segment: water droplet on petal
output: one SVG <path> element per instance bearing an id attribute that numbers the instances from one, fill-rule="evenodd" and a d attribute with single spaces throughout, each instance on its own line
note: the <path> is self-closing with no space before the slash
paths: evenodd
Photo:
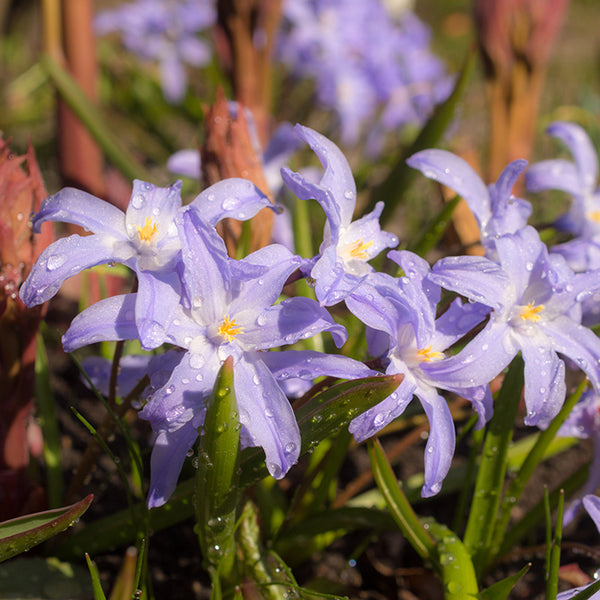
<path id="1" fill-rule="evenodd" d="M 134 209 L 140 209 L 144 206 L 145 202 L 145 197 L 141 194 L 137 194 L 131 199 L 131 204 Z"/>
<path id="2" fill-rule="evenodd" d="M 52 255 L 47 258 L 46 268 L 50 271 L 55 270 L 62 266 L 66 261 L 66 257 L 61 255 Z"/>
<path id="3" fill-rule="evenodd" d="M 205 361 L 204 357 L 200 354 L 195 353 L 191 353 L 189 359 L 189 366 L 193 369 L 199 369 L 204 365 Z"/>
<path id="4" fill-rule="evenodd" d="M 222 205 L 221 204 L 223 210 L 228 210 L 226 211 L 232 210 L 238 206 L 240 202 L 238 198 L 232 197 L 230 197 L 223 200 Z"/>

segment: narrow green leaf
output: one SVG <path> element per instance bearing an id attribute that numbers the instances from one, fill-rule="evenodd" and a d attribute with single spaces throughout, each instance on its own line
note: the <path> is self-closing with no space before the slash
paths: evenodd
<path id="1" fill-rule="evenodd" d="M 571 598 L 571 600 L 590 600 L 600 589 L 600 580 L 597 580 Z"/>
<path id="2" fill-rule="evenodd" d="M 431 520 L 427 520 L 428 531 L 435 541 L 435 554 L 432 558 L 441 578 L 444 588 L 444 600 L 476 600 L 479 596 L 478 584 L 474 566 L 470 554 L 463 543 L 454 532 L 444 525 Z"/>
<path id="3" fill-rule="evenodd" d="M 92 501 L 94 495 L 90 495 L 80 501 L 67 507 L 31 514 L 0 523 L 0 562 L 26 551 L 73 525 L 87 509 Z"/>
<path id="4" fill-rule="evenodd" d="M 440 211 L 430 223 L 425 228 L 424 232 L 417 242 L 408 249 L 423 257 L 436 246 L 444 234 L 450 222 L 455 209 L 461 198 L 456 194 L 450 201 L 446 202 Z"/>
<path id="5" fill-rule="evenodd" d="M 531 563 L 528 563 L 517 573 L 511 576 L 505 578 L 495 583 L 486 589 L 481 591 L 480 596 L 480 600 L 507 600 L 508 597 L 511 591 L 519 580 L 531 567 Z"/>
<path id="6" fill-rule="evenodd" d="M 216 569 L 223 578 L 228 579 L 234 566 L 235 554 L 234 534 L 239 494 L 238 480 L 239 476 L 239 450 L 240 428 L 234 386 L 233 357 L 228 357 L 220 369 L 211 395 L 207 402 L 203 433 L 200 437 L 198 448 L 198 465 L 196 479 L 196 529 L 206 564 Z"/>
<path id="7" fill-rule="evenodd" d="M 85 557 L 91 577 L 93 590 L 94 594 L 94 600 L 107 600 L 102 588 L 98 569 L 95 563 L 91 560 L 90 556 L 86 552 Z"/>
<path id="8" fill-rule="evenodd" d="M 411 168 L 405 162 L 408 157 L 421 150 L 436 146 L 452 120 L 456 106 L 464 94 L 476 63 L 477 52 L 472 48 L 467 56 L 463 67 L 452 92 L 446 100 L 438 106 L 406 153 L 405 152 L 391 169 L 387 177 L 372 193 L 369 204 L 364 213 L 372 211 L 378 201 L 385 201 L 385 206 L 380 219 L 382 227 L 390 220 L 403 195 L 419 172 Z"/>
<path id="9" fill-rule="evenodd" d="M 152 181 L 153 177 L 125 150 L 111 133 L 108 125 L 94 106 L 69 73 L 48 55 L 42 55 L 40 62 L 44 70 L 50 77 L 60 95 L 79 118 L 115 167 L 128 179 L 141 179 L 147 181 Z"/>
<path id="10" fill-rule="evenodd" d="M 354 416 L 370 408 L 390 395 L 403 379 L 401 375 L 372 377 L 339 383 L 313 397 L 297 414 L 303 442 L 302 452 L 308 452 L 314 445 L 332 434 L 333 430 L 347 425 Z M 55 550 L 56 555 L 65 558 L 76 558 L 86 551 L 98 553 L 132 542 L 136 539 L 136 530 L 132 523 L 132 513 L 126 509 L 90 524 L 67 540 Z M 193 499 L 195 482 L 191 479 L 179 484 L 169 501 L 160 508 L 151 510 L 148 515 L 149 528 L 157 532 L 194 515 Z M 269 475 L 264 460 L 264 451 L 256 448 L 248 448 L 241 452 L 240 488 L 244 489 Z M 146 506 L 138 503 L 133 510 L 134 521 L 142 519 Z M 306 437 L 310 431 L 311 437 Z"/>
<path id="11" fill-rule="evenodd" d="M 44 442 L 43 449 L 43 454 L 46 470 L 48 504 L 51 509 L 61 506 L 63 494 L 63 481 L 61 463 L 60 437 L 56 415 L 54 396 L 50 384 L 50 378 L 47 355 L 42 335 L 38 332 L 35 365 L 35 389 L 36 405 Z"/>
<path id="12" fill-rule="evenodd" d="M 556 524 L 550 552 L 546 570 L 546 598 L 551 599 L 556 599 L 558 592 L 558 584 L 560 561 L 564 507 L 564 492 L 561 490 L 559 497 L 559 501 L 556 519 Z M 548 497 L 548 493 L 546 488 L 546 497 Z"/>
<path id="13" fill-rule="evenodd" d="M 395 476 L 387 458 L 377 438 L 368 442 L 368 450 L 374 477 L 378 487 L 386 500 L 387 506 L 403 534 L 422 558 L 431 560 L 436 556 L 435 543 L 424 527 L 408 502 Z"/>
<path id="14" fill-rule="evenodd" d="M 535 469 L 543 459 L 546 452 L 550 446 L 561 426 L 570 414 L 587 386 L 587 380 L 583 380 L 573 394 L 566 400 L 560 411 L 550 424 L 546 430 L 540 432 L 534 445 L 528 453 L 523 463 L 515 476 L 511 481 L 504 495 L 500 508 L 500 512 L 495 525 L 493 538 L 490 550 L 490 560 L 494 560 L 500 550 L 510 519 L 512 509 L 518 501 L 526 485 L 530 479 Z"/>
<path id="15" fill-rule="evenodd" d="M 494 414 L 488 425 L 471 507 L 464 538 L 465 545 L 472 557 L 477 572 L 481 574 L 489 563 L 493 529 L 492 525 L 496 520 L 507 467 L 508 453 L 523 386 L 523 362 L 519 354 L 512 362 L 494 405 Z"/>

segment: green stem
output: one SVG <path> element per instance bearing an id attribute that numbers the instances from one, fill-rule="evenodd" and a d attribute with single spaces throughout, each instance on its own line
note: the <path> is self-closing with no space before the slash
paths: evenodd
<path id="1" fill-rule="evenodd" d="M 487 564 L 494 529 L 490 525 L 496 521 L 507 464 L 508 449 L 512 436 L 515 419 L 518 411 L 524 379 L 522 358 L 518 355 L 511 364 L 494 406 L 494 414 L 489 424 L 483 448 L 483 453 L 476 482 L 471 510 L 468 520 L 464 540 L 464 544 L 472 557 L 476 571 L 480 575 Z"/>
<path id="2" fill-rule="evenodd" d="M 436 556 L 436 548 L 435 543 L 413 510 L 396 478 L 378 439 L 376 438 L 368 443 L 368 451 L 375 480 L 382 494 L 386 500 L 387 506 L 402 532 L 418 554 L 425 560 L 432 559 Z"/>
<path id="3" fill-rule="evenodd" d="M 530 479 L 535 469 L 542 460 L 547 449 L 556 435 L 559 429 L 579 400 L 587 385 L 587 380 L 584 380 L 566 401 L 558 414 L 546 430 L 542 431 L 537 439 L 535 444 L 525 459 L 518 472 L 510 484 L 503 498 L 499 515 L 494 528 L 494 533 L 490 549 L 490 562 L 496 557 L 504 540 L 510 519 L 512 509 L 518 501 L 526 485 Z"/>

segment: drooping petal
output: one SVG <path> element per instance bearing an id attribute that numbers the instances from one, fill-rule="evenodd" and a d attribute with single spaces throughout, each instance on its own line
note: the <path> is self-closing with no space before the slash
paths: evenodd
<path id="1" fill-rule="evenodd" d="M 244 347 L 260 350 L 277 347 L 287 344 L 292 344 L 301 339 L 305 339 L 323 331 L 330 332 L 337 347 L 341 347 L 347 339 L 347 333 L 344 327 L 336 323 L 328 312 L 311 298 L 299 297 L 289 298 L 274 306 L 267 308 L 249 321 L 242 320 L 241 316 L 238 324 L 243 327 L 243 332 L 238 335 L 238 340 Z"/>
<path id="2" fill-rule="evenodd" d="M 439 383 L 440 387 L 447 389 L 458 388 L 468 388 L 481 385 L 486 385 L 490 382 L 507 366 L 518 351 L 507 324 L 503 322 L 498 323 L 490 321 L 483 330 L 456 355 L 436 362 L 425 362 L 421 364 L 421 369 L 426 372 L 431 379 Z"/>
<path id="3" fill-rule="evenodd" d="M 510 302 L 511 298 L 507 299 L 507 294 L 513 295 L 511 282 L 501 266 L 484 257 L 472 256 L 445 257 L 432 266 L 431 280 L 446 289 L 454 291 L 484 305 L 497 309 L 501 308 L 505 303 Z"/>
<path id="4" fill-rule="evenodd" d="M 198 436 L 197 426 L 192 420 L 177 429 L 172 431 L 168 430 L 160 430 L 154 442 L 151 458 L 151 476 L 149 493 L 147 499 L 147 507 L 154 508 L 161 506 L 167 502 L 175 489 L 185 458 Z"/>
<path id="5" fill-rule="evenodd" d="M 600 532 L 600 498 L 594 495 L 588 494 L 583 499 L 583 503 L 586 510 L 594 522 L 599 532 Z"/>
<path id="6" fill-rule="evenodd" d="M 141 346 L 146 350 L 152 350 L 165 342 L 168 329 L 180 300 L 181 284 L 178 272 L 162 272 L 138 271 L 138 288 L 136 304 L 136 320 Z"/>
<path id="7" fill-rule="evenodd" d="M 62 338 L 63 347 L 66 353 L 86 345 L 102 341 L 113 341 L 133 339 L 137 339 L 138 332 L 135 320 L 135 312 L 136 294 L 128 294 L 110 297 L 97 302 L 77 315 L 73 320 L 69 328 Z"/>
<path id="8" fill-rule="evenodd" d="M 28 277 L 20 289 L 20 296 L 24 303 L 30 307 L 45 302 L 55 295 L 64 281 L 74 275 L 87 268 L 110 262 L 115 259 L 113 247 L 114 238 L 100 235 L 92 235 L 84 237 L 75 234 L 58 240 L 47 247 L 38 258 Z"/>
<path id="9" fill-rule="evenodd" d="M 415 394 L 419 399 L 427 416 L 430 426 L 430 431 L 426 446 L 424 458 L 425 462 L 424 474 L 425 482 L 421 493 L 423 497 L 431 497 L 439 492 L 443 481 L 449 470 L 455 448 L 455 434 L 454 423 L 449 409 L 446 400 L 438 394 L 435 388 L 416 387 Z"/>
<path id="10" fill-rule="evenodd" d="M 318 157 L 325 171 L 319 183 L 320 188 L 330 193 L 339 208 L 341 226 L 345 226 L 351 222 L 356 202 L 356 188 L 353 176 L 348 162 L 340 148 L 323 135 L 310 128 L 297 124 L 294 129 L 300 137 L 307 142 Z M 319 201 L 318 197 L 314 198 Z"/>
<path id="11" fill-rule="evenodd" d="M 345 300 L 346 306 L 358 319 L 369 327 L 386 333 L 391 337 L 393 347 L 397 343 L 398 323 L 409 322 L 412 316 L 410 308 L 403 302 L 403 298 L 398 291 L 398 285 L 394 279 L 385 274 L 377 273 L 367 281 L 353 291 Z"/>
<path id="12" fill-rule="evenodd" d="M 564 362 L 560 360 L 553 349 L 541 344 L 539 339 L 525 335 L 519 335 L 519 343 L 525 365 L 524 370 L 525 383 L 524 396 L 527 412 L 525 419 L 525 425 L 536 425 L 545 428 L 556 415 L 564 402 L 566 391 Z"/>
<path id="13" fill-rule="evenodd" d="M 577 169 L 574 164 L 569 161 L 562 159 L 553 159 L 539 162 L 530 166 L 526 174 L 526 183 L 527 189 L 531 192 L 536 192 L 553 189 L 564 191 L 574 195 L 579 195 L 584 193 Z"/>
<path id="14" fill-rule="evenodd" d="M 554 122 L 547 129 L 548 134 L 558 138 L 568 147 L 575 160 L 581 184 L 582 191 L 593 191 L 597 183 L 598 175 L 598 159 L 593 145 L 588 135 L 584 129 L 577 124 L 565 122 Z"/>
<path id="15" fill-rule="evenodd" d="M 71 223 L 81 226 L 94 233 L 107 235 L 122 240 L 128 239 L 125 228 L 125 216 L 123 212 L 111 204 L 81 190 L 73 188 L 65 188 L 43 201 L 39 211 L 32 220 L 32 227 L 34 232 L 39 233 L 41 224 L 46 221 L 57 221 Z"/>
<path id="16" fill-rule="evenodd" d="M 490 387 L 486 386 L 478 386 L 470 388 L 451 388 L 447 391 L 451 391 L 470 401 L 478 417 L 477 423 L 474 429 L 481 429 L 491 418 L 493 414 L 493 399 Z"/>
<path id="17" fill-rule="evenodd" d="M 571 502 L 564 512 L 563 521 L 563 525 L 567 525 L 574 519 L 585 500 L 589 495 L 594 493 L 600 485 L 600 432 L 596 431 L 593 437 L 593 445 L 594 445 L 592 461 L 589 468 L 589 475 L 588 479 L 581 490 L 577 493 L 577 498 Z M 590 507 L 588 502 L 586 505 L 586 509 L 595 522 L 597 528 L 600 530 L 600 506 L 598 506 L 598 498 L 594 496 L 590 496 L 595 498 L 595 506 Z"/>
<path id="18" fill-rule="evenodd" d="M 265 453 L 267 469 L 274 478 L 279 479 L 285 475 L 291 466 L 297 462 L 301 445 L 300 433 L 291 405 L 266 365 L 262 362 L 260 353 L 247 353 L 234 366 L 234 383 L 240 420 L 245 433 L 244 437 L 249 445 L 262 447 Z"/>
<path id="19" fill-rule="evenodd" d="M 412 399 L 417 385 L 411 376 L 403 378 L 396 391 L 375 406 L 369 409 L 353 419 L 349 425 L 349 431 L 353 436 L 355 440 L 359 443 L 371 437 L 376 434 L 393 420 L 402 414 Z M 395 370 L 391 371 L 388 370 L 388 374 L 395 373 Z"/>
<path id="20" fill-rule="evenodd" d="M 497 199 L 503 201 L 506 205 L 510 198 L 512 189 L 518 178 L 527 166 L 527 160 L 519 159 L 508 164 L 503 170 L 495 184 L 493 184 L 494 193 Z"/>
<path id="21" fill-rule="evenodd" d="M 192 308 L 198 315 L 198 320 L 205 324 L 215 323 L 221 319 L 230 302 L 231 276 L 226 248 L 222 238 L 217 234 L 216 230 L 209 225 L 201 218 L 196 210 L 188 209 L 181 212 L 176 220 L 180 234 L 182 246 L 182 256 L 184 264 L 183 283 Z"/>
<path id="22" fill-rule="evenodd" d="M 447 151 L 436 149 L 428 149 L 417 153 L 408 158 L 406 162 L 410 166 L 421 171 L 427 178 L 437 181 L 453 190 L 459 195 L 463 197 L 479 222 L 480 228 L 485 227 L 491 214 L 491 210 L 488 191 L 480 177 L 468 163 L 461 158 Z"/>
<path id="23" fill-rule="evenodd" d="M 294 378 L 309 380 L 324 375 L 345 379 L 353 379 L 377 375 L 377 371 L 372 370 L 363 363 L 342 355 L 334 355 L 308 350 L 290 350 L 277 352 L 266 352 L 260 355 L 263 361 L 278 381 L 283 381 Z"/>
<path id="24" fill-rule="evenodd" d="M 594 386 L 596 393 L 600 392 L 600 339 L 590 329 L 578 324 L 566 316 L 562 316 L 549 321 L 543 321 L 539 324 L 548 338 L 554 350 L 574 361 L 580 369 L 584 371 Z"/>
<path id="25" fill-rule="evenodd" d="M 204 221 L 213 226 L 222 219 L 229 218 L 240 220 L 246 220 L 252 218 L 260 210 L 265 207 L 275 208 L 274 206 L 265 194 L 249 180 L 238 178 L 229 178 L 218 182 L 203 191 L 189 205 L 198 211 Z"/>

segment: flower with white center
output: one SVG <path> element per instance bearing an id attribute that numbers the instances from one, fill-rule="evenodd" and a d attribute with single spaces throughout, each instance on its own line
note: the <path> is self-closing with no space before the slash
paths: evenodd
<path id="1" fill-rule="evenodd" d="M 125 213 L 114 206 L 81 190 L 66 188 L 43 201 L 40 211 L 33 217 L 32 226 L 36 233 L 45 221 L 62 221 L 79 225 L 93 234 L 88 236 L 72 235 L 54 242 L 41 254 L 20 290 L 21 299 L 28 306 L 40 304 L 52 298 L 65 280 L 83 270 L 100 264 L 121 263 L 132 269 L 139 279 L 135 317 L 142 346 L 146 349 L 152 349 L 162 344 L 174 310 L 180 300 L 181 285 L 180 280 L 181 244 L 174 218 L 182 208 L 180 180 L 169 187 L 163 188 L 135 179 L 131 199 Z M 232 178 L 219 182 L 203 191 L 191 204 L 211 226 L 227 216 L 243 220 L 253 217 L 261 208 L 271 205 L 267 197 L 248 180 Z"/>
<path id="2" fill-rule="evenodd" d="M 375 270 L 367 263 L 385 248 L 397 246 L 398 240 L 395 235 L 380 230 L 379 220 L 383 207 L 383 202 L 378 203 L 374 211 L 356 221 L 352 221 L 356 200 L 356 186 L 348 163 L 340 149 L 324 136 L 309 128 L 296 124 L 297 134 L 307 142 L 320 159 L 325 171 L 318 183 L 313 183 L 305 175 L 283 168 L 280 172 L 287 187 L 301 200 L 314 199 L 322 206 L 327 219 L 319 255 L 311 262 L 310 277 L 315 280 L 315 290 L 317 298 L 322 305 L 329 306 L 342 301 Z"/>

